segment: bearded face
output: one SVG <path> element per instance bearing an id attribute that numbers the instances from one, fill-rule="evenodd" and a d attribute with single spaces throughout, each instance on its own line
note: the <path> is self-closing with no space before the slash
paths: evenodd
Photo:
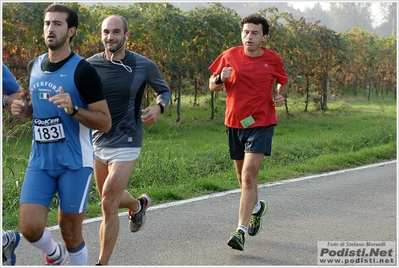
<path id="1" fill-rule="evenodd" d="M 60 48 L 66 44 L 69 41 L 70 37 L 74 35 L 76 31 L 76 27 L 68 28 L 68 24 L 66 20 L 68 14 L 57 12 L 48 12 L 45 16 L 43 29 L 45 42 L 46 46 L 51 50 L 56 50 Z"/>

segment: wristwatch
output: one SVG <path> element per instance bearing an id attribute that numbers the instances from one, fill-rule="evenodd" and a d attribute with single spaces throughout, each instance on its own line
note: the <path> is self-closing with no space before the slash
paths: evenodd
<path id="1" fill-rule="evenodd" d="M 214 83 L 217 84 L 223 84 L 223 82 L 221 78 L 221 76 L 219 73 L 215 78 Z"/>
<path id="2" fill-rule="evenodd" d="M 157 103 L 157 105 L 159 105 L 161 110 L 161 114 L 163 114 L 165 109 L 165 104 L 161 102 Z"/>
<path id="3" fill-rule="evenodd" d="M 2 101 L 3 109 L 7 107 L 8 107 L 8 99 L 7 98 L 3 98 Z"/>
<path id="4" fill-rule="evenodd" d="M 69 115 L 71 116 L 75 115 L 78 111 L 79 110 L 79 106 L 75 105 L 73 107 L 73 113 Z"/>

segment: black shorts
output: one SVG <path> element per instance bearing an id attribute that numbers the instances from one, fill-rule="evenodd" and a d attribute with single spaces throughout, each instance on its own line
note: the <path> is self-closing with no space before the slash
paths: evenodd
<path id="1" fill-rule="evenodd" d="M 268 156 L 271 155 L 272 139 L 274 132 L 274 125 L 264 127 L 260 127 L 243 129 L 239 129 L 226 127 L 226 132 L 228 139 L 230 158 L 234 160 L 244 160 L 244 153 L 263 153 Z"/>

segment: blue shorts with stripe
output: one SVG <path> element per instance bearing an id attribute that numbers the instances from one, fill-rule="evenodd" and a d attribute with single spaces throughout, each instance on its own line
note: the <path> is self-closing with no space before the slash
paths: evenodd
<path id="1" fill-rule="evenodd" d="M 88 193 L 89 193 L 93 169 L 89 167 L 83 167 L 77 170 L 62 169 L 53 171 L 43 170 L 37 167 L 29 165 L 27 169 L 22 188 L 20 198 L 20 204 L 40 204 L 48 207 L 58 191 L 59 205 L 61 211 L 74 214 L 85 212 L 87 207 Z"/>

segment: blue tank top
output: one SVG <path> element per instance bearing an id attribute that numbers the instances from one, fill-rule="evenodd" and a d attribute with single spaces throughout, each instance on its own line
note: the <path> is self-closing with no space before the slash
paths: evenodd
<path id="1" fill-rule="evenodd" d="M 49 101 L 49 98 L 58 94 L 61 85 L 65 93 L 69 93 L 73 104 L 88 110 L 88 106 L 79 93 L 74 81 L 75 70 L 81 60 L 85 60 L 76 54 L 69 60 L 58 70 L 54 72 L 43 72 L 40 65 L 47 54 L 39 56 L 35 61 L 30 76 L 30 93 L 33 109 L 32 131 L 33 137 L 32 150 L 30 155 L 29 164 L 40 168 L 44 170 L 56 170 L 68 168 L 74 170 L 84 167 L 93 167 L 94 156 L 92 146 L 92 137 L 91 130 L 80 123 L 72 116 L 68 115 L 62 108 L 58 108 L 57 105 Z"/>

